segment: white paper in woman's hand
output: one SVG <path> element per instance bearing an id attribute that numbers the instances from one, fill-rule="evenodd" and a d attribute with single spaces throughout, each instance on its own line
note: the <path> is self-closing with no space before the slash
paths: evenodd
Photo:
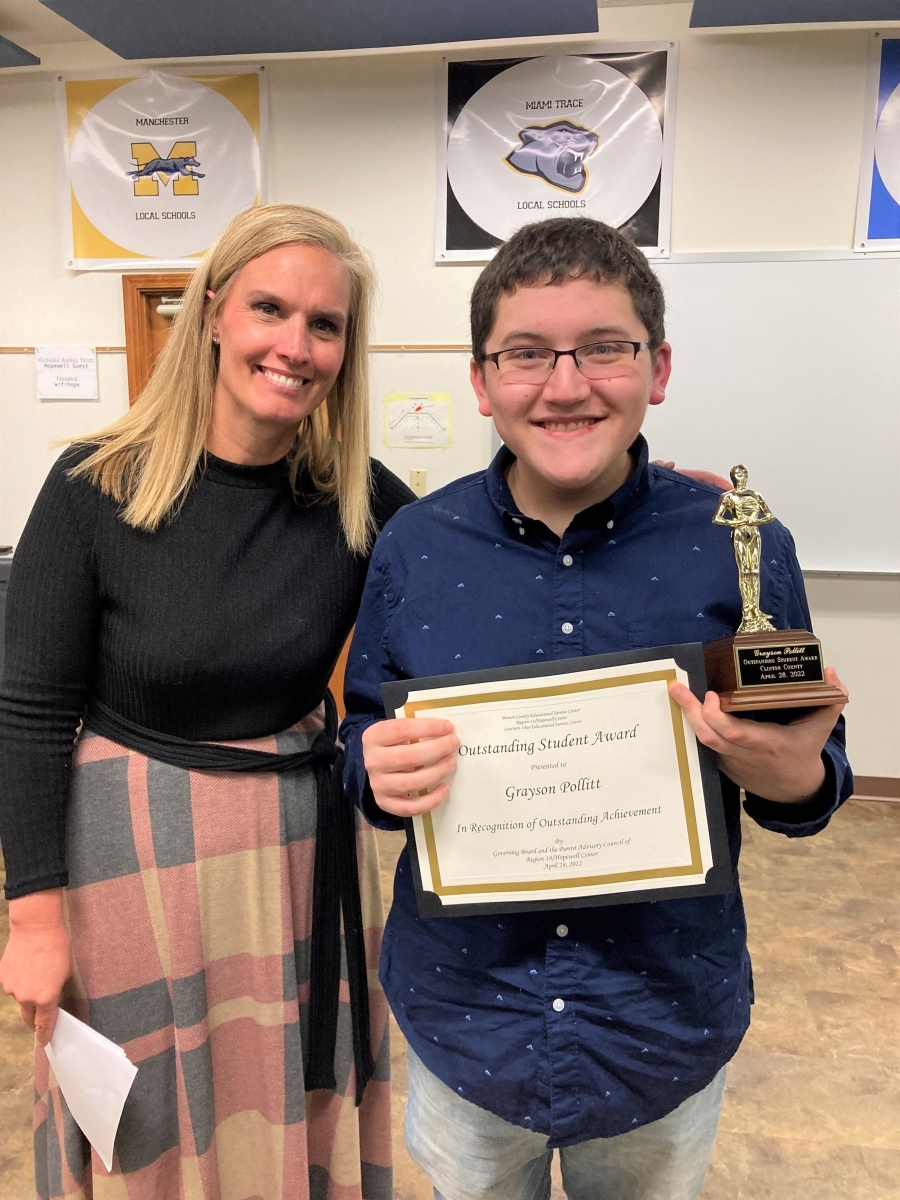
<path id="1" fill-rule="evenodd" d="M 47 1055 L 55 1076 L 72 1116 L 109 1171 L 112 1167 L 114 1141 L 124 1105 L 137 1072 L 120 1047 L 60 1008 L 53 1035 L 47 1048 Z"/>

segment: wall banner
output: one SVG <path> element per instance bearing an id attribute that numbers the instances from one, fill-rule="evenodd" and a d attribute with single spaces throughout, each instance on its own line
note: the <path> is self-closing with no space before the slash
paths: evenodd
<path id="1" fill-rule="evenodd" d="M 559 216 L 590 216 L 621 229 L 652 257 L 668 256 L 677 45 L 668 43 L 601 47 L 576 55 L 519 59 L 443 60 L 438 91 L 438 177 L 436 261 L 487 261 L 497 246 L 524 223 Z"/>
<path id="2" fill-rule="evenodd" d="M 266 96 L 259 69 L 237 73 L 178 75 L 152 71 L 137 78 L 65 79 L 58 85 L 67 169 L 65 207 L 68 249 L 64 265 L 72 269 L 132 269 L 136 267 L 191 267 L 237 212 L 264 202 L 265 174 Z"/>
<path id="3" fill-rule="evenodd" d="M 854 250 L 900 250 L 900 40 L 884 38 L 876 32 L 870 44 L 864 138 L 860 177 Z"/>

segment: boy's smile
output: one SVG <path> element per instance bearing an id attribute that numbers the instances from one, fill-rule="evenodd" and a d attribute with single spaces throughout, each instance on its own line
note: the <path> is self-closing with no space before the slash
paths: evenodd
<path id="1" fill-rule="evenodd" d="M 603 379 L 587 379 L 571 356 L 561 355 L 546 380 L 521 382 L 521 376 L 502 375 L 495 362 L 472 363 L 471 376 L 482 415 L 491 416 L 502 439 L 517 458 L 508 480 L 519 507 L 561 533 L 577 512 L 608 497 L 630 476 L 632 466 L 628 451 L 641 426 L 648 405 L 662 403 L 670 370 L 671 348 L 664 342 L 653 356 L 646 348 L 613 367 Z M 501 294 L 486 349 L 488 353 L 530 347 L 563 350 L 609 341 L 647 342 L 648 332 L 636 314 L 628 290 L 618 282 L 599 283 L 582 276 L 559 284 L 520 286 L 511 294 Z"/>

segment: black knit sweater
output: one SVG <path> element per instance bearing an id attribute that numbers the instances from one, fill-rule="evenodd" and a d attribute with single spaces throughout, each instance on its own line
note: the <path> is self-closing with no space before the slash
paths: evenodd
<path id="1" fill-rule="evenodd" d="M 5 856 L 8 898 L 66 884 L 65 830 L 74 737 L 88 701 L 95 697 L 123 717 L 144 727 L 195 741 L 262 737 L 287 728 L 320 703 L 341 647 L 355 619 L 368 561 L 350 551 L 341 533 L 336 503 L 318 497 L 301 474 L 299 497 L 292 494 L 285 460 L 262 468 L 237 465 L 209 456 L 177 518 L 150 535 L 123 523 L 116 504 L 86 480 L 72 480 L 66 472 L 89 452 L 84 449 L 65 453 L 51 471 L 31 513 L 12 565 L 6 615 L 6 657 L 0 696 L 0 838 Z M 373 510 L 379 528 L 414 495 L 381 464 L 373 461 Z"/>

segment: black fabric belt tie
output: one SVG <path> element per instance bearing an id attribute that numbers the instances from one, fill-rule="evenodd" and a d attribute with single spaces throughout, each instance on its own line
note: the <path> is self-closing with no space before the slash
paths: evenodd
<path id="1" fill-rule="evenodd" d="M 83 727 L 158 761 L 188 770 L 279 773 L 310 767 L 316 782 L 317 813 L 310 962 L 309 1053 L 305 1076 L 305 1090 L 337 1088 L 334 1068 L 341 968 L 341 916 L 343 922 L 351 1011 L 357 1107 L 375 1070 L 371 1049 L 367 970 L 357 864 L 355 811 L 343 794 L 343 750 L 336 742 L 338 720 L 334 699 L 329 690 L 325 695 L 325 729 L 317 734 L 308 750 L 287 755 L 205 742 L 195 742 L 150 730 L 124 719 L 98 700 L 92 700 Z"/>

